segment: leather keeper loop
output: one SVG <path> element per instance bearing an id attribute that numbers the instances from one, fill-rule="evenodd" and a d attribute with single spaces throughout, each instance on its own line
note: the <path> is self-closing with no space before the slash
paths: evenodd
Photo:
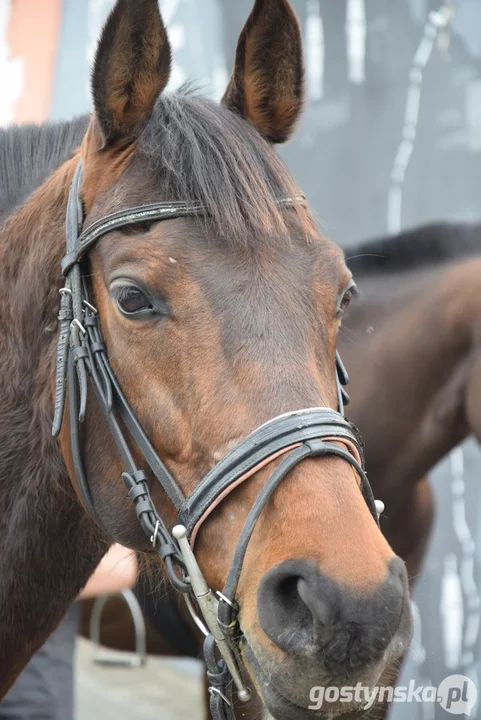
<path id="1" fill-rule="evenodd" d="M 106 347 L 104 343 L 99 341 L 97 341 L 91 343 L 91 350 L 93 354 L 106 351 Z"/>
<path id="2" fill-rule="evenodd" d="M 72 354 L 74 362 L 76 362 L 81 359 L 86 359 L 89 355 L 88 350 L 87 348 L 83 346 L 79 346 L 72 349 Z"/>
<path id="3" fill-rule="evenodd" d="M 131 476 L 137 483 L 146 482 L 147 482 L 147 476 L 144 470 L 139 469 L 139 470 L 134 471 L 131 475 Z"/>
<path id="4" fill-rule="evenodd" d="M 131 499 L 135 501 L 138 498 L 146 495 L 147 494 L 147 490 L 139 484 L 140 485 L 136 485 L 130 489 L 128 494 Z"/>
<path id="5" fill-rule="evenodd" d="M 177 547 L 172 543 L 164 543 L 158 547 L 158 552 L 162 559 L 173 556 L 177 557 L 179 555 L 179 551 Z"/>
<path id="6" fill-rule="evenodd" d="M 137 516 L 141 517 L 140 516 L 145 513 L 149 513 L 152 512 L 152 504 L 150 500 L 139 500 L 135 505 Z"/>

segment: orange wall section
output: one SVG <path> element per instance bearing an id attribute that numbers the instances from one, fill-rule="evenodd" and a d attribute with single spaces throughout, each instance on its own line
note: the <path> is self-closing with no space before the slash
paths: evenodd
<path id="1" fill-rule="evenodd" d="M 25 64 L 25 80 L 21 98 L 14 105 L 14 123 L 45 122 L 49 116 L 52 99 L 55 68 L 60 32 L 63 0 L 12 0 L 10 20 L 8 31 L 8 42 L 12 57 L 21 57 Z"/>

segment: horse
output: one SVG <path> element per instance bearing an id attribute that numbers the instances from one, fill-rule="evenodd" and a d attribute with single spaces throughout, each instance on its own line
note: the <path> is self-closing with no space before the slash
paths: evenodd
<path id="1" fill-rule="evenodd" d="M 303 62 L 300 28 L 288 0 L 257 0 L 238 40 L 234 70 L 221 103 L 215 103 L 186 88 L 171 94 L 164 91 L 170 79 L 171 50 L 157 0 L 117 0 L 102 32 L 92 70 L 93 112 L 89 120 L 37 131 L 34 154 L 26 153 L 33 131 L 5 131 L 2 152 L 9 202 L 0 231 L 0 437 L 1 529 L 0 578 L 0 694 L 5 693 L 31 655 L 48 637 L 114 540 L 161 564 L 166 581 L 183 595 L 206 632 L 205 655 L 209 671 L 211 712 L 215 718 L 232 718 L 254 692 L 270 715 L 281 720 L 325 716 L 316 693 L 320 684 L 339 691 L 327 711 L 362 716 L 363 699 L 339 700 L 342 685 L 386 683 L 409 642 L 412 626 L 406 568 L 379 530 L 379 511 L 364 471 L 359 437 L 342 413 L 345 377 L 336 349 L 339 326 L 353 283 L 341 249 L 317 231 L 306 202 L 273 147 L 290 138 L 303 105 Z"/>
<path id="2" fill-rule="evenodd" d="M 480 223 L 446 222 L 429 224 L 405 231 L 396 236 L 364 242 L 346 251 L 347 262 L 355 277 L 360 296 L 344 318 L 339 345 L 349 370 L 351 403 L 348 409 L 349 418 L 359 427 L 365 443 L 365 457 L 371 485 L 389 510 L 383 518 L 383 530 L 396 552 L 405 560 L 412 586 L 420 573 L 434 517 L 432 492 L 426 474 L 469 434 L 481 441 L 480 393 L 481 389 L 481 347 L 477 292 L 481 270 L 481 227 Z M 374 387 L 377 395 L 372 403 Z"/>

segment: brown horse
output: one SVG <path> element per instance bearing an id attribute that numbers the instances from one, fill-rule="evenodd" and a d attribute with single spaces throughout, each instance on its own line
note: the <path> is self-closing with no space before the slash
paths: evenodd
<path id="1" fill-rule="evenodd" d="M 348 409 L 349 418 L 359 427 L 365 443 L 366 464 L 372 486 L 387 508 L 382 527 L 395 550 L 407 563 L 410 579 L 414 581 L 420 570 L 433 518 L 433 506 L 431 490 L 425 475 L 451 450 L 471 434 L 481 441 L 481 333 L 478 292 L 481 269 L 481 228 L 479 224 L 445 223 L 425 226 L 402 233 L 396 237 L 371 241 L 346 251 L 347 262 L 354 275 L 360 296 L 345 318 L 340 335 L 340 347 L 350 374 L 351 403 Z"/>
<path id="2" fill-rule="evenodd" d="M 164 555 L 170 579 L 184 590 L 202 582 L 184 541 L 182 558 L 169 533 L 176 520 L 175 493 L 196 498 L 224 455 L 232 463 L 238 447 L 253 454 L 259 442 L 281 427 L 300 437 L 281 459 L 275 451 L 251 466 L 250 481 L 234 466 L 235 484 L 202 508 L 210 513 L 197 534 L 195 555 L 210 588 L 225 588 L 237 568 L 236 593 L 218 603 L 225 613 L 236 610 L 234 651 L 271 714 L 280 719 L 322 717 L 323 711 L 310 711 L 312 686 L 384 683 L 409 642 L 411 624 L 406 571 L 381 534 L 360 463 L 356 437 L 337 411 L 339 392 L 335 369 L 337 333 L 352 283 L 341 249 L 318 233 L 273 145 L 288 140 L 302 107 L 302 51 L 298 24 L 286 0 L 258 0 L 240 36 L 233 76 L 219 106 L 184 90 L 169 96 L 164 91 L 170 75 L 170 47 L 156 0 L 118 0 L 102 34 L 93 71 L 94 112 L 84 135 L 85 119 L 61 129 L 38 130 L 33 156 L 18 130 L 3 136 L 9 203 L 0 236 L 0 439 L 1 496 L 0 505 L 0 691 L 4 694 L 26 662 L 58 623 L 113 539 L 153 556 Z M 62 399 L 65 323 L 71 339 L 68 404 L 58 442 L 51 433 L 54 403 Z M 76 437 L 78 388 L 85 401 L 84 368 L 91 379 L 80 436 Z M 136 469 L 146 458 L 175 496 L 169 499 L 153 475 Z M 331 704 L 329 711 L 362 715 L 361 702 Z M 125 391 L 124 415 L 108 398 L 107 383 L 116 383 L 116 403 Z M 312 416 L 330 428 L 306 441 Z M 162 209 L 173 218 L 156 223 L 145 210 L 147 203 L 157 221 Z M 80 148 L 72 159 L 61 163 L 82 135 Z M 88 248 L 82 251 L 82 227 L 91 232 Z M 66 211 L 69 251 L 63 263 Z M 122 441 L 137 421 L 135 441 Z M 128 225 L 126 209 L 141 206 Z M 93 246 L 93 230 L 102 227 L 102 238 Z M 229 659 L 224 634 L 218 645 Z M 58 380 L 53 380 L 59 343 Z M 60 323 L 55 322 L 62 290 Z M 214 702 L 225 702 L 214 687 Z M 42 182 L 53 165 L 61 165 Z"/>

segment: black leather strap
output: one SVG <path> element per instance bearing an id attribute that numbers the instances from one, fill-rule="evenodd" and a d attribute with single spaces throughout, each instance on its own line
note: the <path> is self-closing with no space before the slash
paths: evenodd
<path id="1" fill-rule="evenodd" d="M 149 466 L 164 490 L 178 511 L 185 501 L 185 496 L 181 489 L 171 474 L 166 466 L 159 457 L 144 430 L 126 399 L 115 376 L 111 367 L 106 358 L 105 354 L 103 354 L 103 360 L 106 371 L 108 374 L 115 396 L 119 413 L 133 438 L 137 444 Z"/>
<path id="2" fill-rule="evenodd" d="M 71 356 L 68 363 L 69 410 L 70 440 L 70 447 L 75 474 L 81 495 L 86 509 L 88 513 L 93 519 L 97 520 L 89 485 L 82 460 L 82 450 L 80 436 L 80 430 L 78 422 L 78 379 L 74 364 L 73 358 Z"/>
<path id="3" fill-rule="evenodd" d="M 52 430 L 53 437 L 57 437 L 61 428 L 65 403 L 66 387 L 66 380 L 68 361 L 70 334 L 70 325 L 73 319 L 72 301 L 70 288 L 65 287 L 62 291 L 59 314 L 58 316 L 59 324 L 59 332 L 57 354 L 54 416 Z"/>
<path id="4" fill-rule="evenodd" d="M 223 659 L 217 659 L 216 654 L 216 640 L 210 633 L 205 639 L 203 648 L 208 680 L 209 680 L 209 709 L 214 720 L 235 720 L 235 716 L 233 707 L 232 688 L 232 681 L 230 673 Z"/>
<path id="5" fill-rule="evenodd" d="M 350 400 L 349 396 L 344 387 L 348 385 L 349 379 L 348 374 L 338 351 L 336 351 L 336 363 L 337 385 L 338 405 L 338 409 L 341 414 L 344 415 L 344 408 L 349 404 Z"/>
<path id="6" fill-rule="evenodd" d="M 161 202 L 132 208 L 116 212 L 106 216 L 97 221 L 83 231 L 76 241 L 75 246 L 68 250 L 61 264 L 62 273 L 66 275 L 105 234 L 121 228 L 139 223 L 151 222 L 182 217 L 205 216 L 207 211 L 202 204 L 193 202 Z"/>
<path id="7" fill-rule="evenodd" d="M 207 209 L 202 203 L 194 202 L 169 201 L 143 205 L 119 211 L 108 215 L 95 222 L 83 231 L 76 241 L 75 246 L 68 248 L 67 253 L 63 259 L 61 265 L 62 272 L 65 276 L 105 234 L 124 227 L 140 223 L 154 222 L 183 217 L 204 217 L 208 215 Z M 305 203 L 304 195 L 293 198 L 284 198 L 277 201 L 278 206 L 289 206 L 295 204 Z"/>

